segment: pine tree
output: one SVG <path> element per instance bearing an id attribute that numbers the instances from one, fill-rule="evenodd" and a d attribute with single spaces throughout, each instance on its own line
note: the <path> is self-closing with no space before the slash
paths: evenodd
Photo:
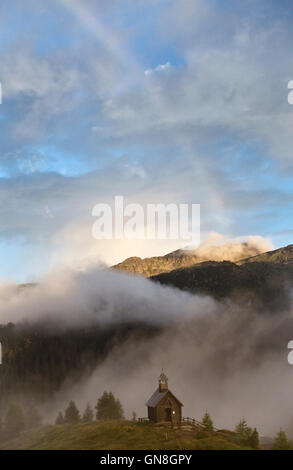
<path id="1" fill-rule="evenodd" d="M 87 406 L 84 412 L 82 419 L 83 422 L 92 422 L 94 418 L 94 414 L 92 409 L 88 403 Z"/>
<path id="2" fill-rule="evenodd" d="M 100 399 L 99 397 L 96 407 L 96 420 L 119 419 L 124 419 L 123 409 L 120 401 L 114 397 L 113 393 L 109 391 L 109 393 L 105 391 Z"/>
<path id="3" fill-rule="evenodd" d="M 27 429 L 30 429 L 35 428 L 41 425 L 42 419 L 42 418 L 37 409 L 33 404 L 27 411 L 25 417 L 25 425 Z"/>
<path id="4" fill-rule="evenodd" d="M 235 429 L 235 432 L 239 434 L 243 438 L 248 438 L 251 436 L 252 432 L 252 430 L 248 425 L 245 419 L 243 417 L 239 422 Z"/>
<path id="5" fill-rule="evenodd" d="M 290 450 L 291 446 L 286 434 L 281 428 L 274 441 L 274 449 L 277 450 Z"/>
<path id="6" fill-rule="evenodd" d="M 80 420 L 80 415 L 75 403 L 73 402 L 75 401 L 70 401 L 70 402 L 66 410 L 65 411 L 64 422 L 69 424 L 76 423 Z"/>
<path id="7" fill-rule="evenodd" d="M 255 427 L 254 429 L 251 433 L 247 440 L 247 443 L 254 449 L 258 449 L 259 447 L 259 436 L 257 431 Z"/>
<path id="8" fill-rule="evenodd" d="M 62 412 L 59 412 L 59 413 L 55 421 L 56 426 L 57 425 L 61 425 L 64 424 L 64 417 Z"/>
<path id="9" fill-rule="evenodd" d="M 5 419 L 4 434 L 6 439 L 10 439 L 18 436 L 25 426 L 25 421 L 23 411 L 21 407 L 18 403 L 12 402 L 9 407 Z"/>
<path id="10" fill-rule="evenodd" d="M 201 423 L 204 428 L 208 431 L 210 432 L 214 430 L 213 423 L 213 422 L 209 413 L 207 412 L 206 412 L 203 417 Z"/>

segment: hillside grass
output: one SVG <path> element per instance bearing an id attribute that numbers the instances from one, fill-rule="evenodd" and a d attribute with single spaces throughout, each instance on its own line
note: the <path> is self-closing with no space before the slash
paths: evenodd
<path id="1" fill-rule="evenodd" d="M 129 421 L 105 421 L 97 422 L 71 425 L 45 426 L 33 431 L 25 432 L 18 438 L 1 444 L 0 450 L 116 450 L 186 450 L 231 450 L 250 449 L 242 443 L 238 435 L 230 431 L 204 432 L 193 426 L 185 426 L 174 428 L 164 425 L 155 425 L 148 423 L 141 423 Z"/>

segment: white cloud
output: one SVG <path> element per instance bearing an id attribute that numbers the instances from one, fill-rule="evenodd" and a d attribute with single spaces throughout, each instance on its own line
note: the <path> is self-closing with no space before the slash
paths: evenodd
<path id="1" fill-rule="evenodd" d="M 171 68 L 171 63 L 169 61 L 164 64 L 160 65 L 159 65 L 153 69 L 148 69 L 144 71 L 144 74 L 147 75 L 152 75 L 154 73 L 158 72 L 165 71 Z"/>
<path id="2" fill-rule="evenodd" d="M 75 37 L 82 30 L 81 43 L 40 54 L 34 46 L 34 39 L 25 41 L 20 37 L 1 54 L 1 78 L 3 85 L 5 111 L 11 112 L 8 119 L 1 122 L 2 165 L 10 167 L 22 160 L 21 171 L 34 174 L 0 181 L 2 234 L 4 238 L 22 235 L 30 243 L 45 242 L 51 251 L 43 256 L 57 259 L 61 250 L 63 258 L 74 259 L 74 250 L 84 258 L 96 257 L 99 251 L 88 242 L 87 235 L 69 244 L 70 226 L 85 233 L 84 227 L 90 227 L 89 214 L 97 199 L 105 201 L 117 194 L 125 194 L 135 202 L 177 202 L 202 203 L 204 236 L 213 230 L 233 236 L 242 233 L 267 233 L 279 217 L 280 209 L 291 204 L 292 198 L 289 190 L 274 186 L 274 178 L 282 166 L 292 166 L 292 146 L 293 108 L 287 104 L 288 85 L 293 68 L 287 24 L 278 20 L 260 24 L 255 17 L 243 18 L 237 13 L 224 15 L 222 10 L 202 1 L 162 1 L 151 2 L 162 7 L 158 20 L 154 19 L 152 41 L 165 48 L 168 44 L 168 54 L 152 69 L 145 70 L 146 56 L 138 61 L 128 44 L 139 36 L 140 31 L 118 23 L 104 25 L 95 2 L 57 2 L 70 10 L 62 9 L 67 22 L 67 33 Z M 100 169 L 82 177 L 64 178 L 54 174 L 40 174 L 39 154 L 32 152 L 33 158 L 27 158 L 26 145 L 45 146 L 49 141 L 58 147 L 58 154 L 67 153 Z M 241 154 L 243 148 L 254 148 L 254 158 L 246 162 L 249 152 Z M 151 255 L 151 249 L 138 247 L 138 255 Z M 109 13 L 112 7 L 106 1 L 100 6 Z M 268 155 L 278 164 L 271 170 Z M 118 258 L 118 249 L 111 247 L 114 259 Z M 169 247 L 160 247 L 156 254 L 168 251 Z M 123 253 L 125 257 L 131 254 L 129 246 Z M 67 171 L 63 164 L 58 169 L 59 173 Z M 176 62 L 176 55 L 183 61 L 179 67 Z M 140 4 L 144 7 L 150 2 L 141 0 Z M 63 249 L 67 243 L 68 257 Z M 268 160 L 264 170 L 263 159 Z M 116 155 L 126 155 L 124 160 Z"/>

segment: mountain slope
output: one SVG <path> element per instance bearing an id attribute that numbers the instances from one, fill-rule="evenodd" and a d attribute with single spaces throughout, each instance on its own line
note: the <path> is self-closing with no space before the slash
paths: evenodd
<path id="1" fill-rule="evenodd" d="M 168 272 L 178 268 L 190 266 L 203 261 L 205 261 L 196 255 L 191 250 L 191 252 L 180 250 L 176 251 L 163 256 L 153 257 L 144 259 L 137 257 L 131 257 L 113 267 L 112 269 L 138 274 L 149 277 L 165 272 Z"/>
<path id="2" fill-rule="evenodd" d="M 243 259 L 236 263 L 239 264 L 249 263 L 256 262 L 264 262 L 282 264 L 293 264 L 293 245 L 289 245 L 282 248 L 267 252 L 248 258 Z"/>
<path id="3" fill-rule="evenodd" d="M 168 285 L 200 294 L 211 295 L 218 300 L 227 297 L 234 297 L 243 298 L 244 296 L 253 300 L 258 300 L 271 310 L 288 308 L 290 299 L 290 288 L 293 283 L 293 264 L 281 264 L 265 262 L 237 264 L 229 262 L 205 262 L 191 267 L 175 270 L 152 277 L 153 280 L 162 284 Z"/>
<path id="4" fill-rule="evenodd" d="M 39 323 L 33 322 L 14 324 L 0 325 L 0 337 L 3 348 L 3 364 L 0 368 L 0 418 L 6 413 L 7 405 L 12 401 L 19 401 L 23 403 L 27 396 L 37 407 L 51 400 L 54 395 L 64 387 L 66 383 L 83 381 L 105 359 L 114 346 L 119 347 L 129 341 L 135 344 L 159 334 L 160 329 L 154 326 L 132 322 L 106 326 L 94 324 L 87 326 L 59 328 L 54 321 L 44 321 Z"/>
<path id="5" fill-rule="evenodd" d="M 113 268 L 150 277 L 154 281 L 200 294 L 211 295 L 217 299 L 234 296 L 239 298 L 244 296 L 257 303 L 259 300 L 262 306 L 266 306 L 270 310 L 285 309 L 289 306 L 290 296 L 290 289 L 293 284 L 293 244 L 282 248 L 235 261 L 203 261 L 195 251 L 179 250 L 164 256 L 144 259 L 138 258 L 129 258 Z"/>
<path id="6" fill-rule="evenodd" d="M 232 243 L 224 245 L 202 246 L 195 250 L 177 250 L 163 256 L 152 257 L 143 259 L 138 257 L 131 257 L 112 267 L 114 269 L 142 275 L 148 277 L 154 276 L 165 272 L 169 272 L 176 269 L 192 266 L 207 261 L 215 261 L 219 262 L 224 260 L 235 262 L 245 258 L 249 258 L 253 256 L 260 255 L 261 251 L 259 247 L 250 243 L 244 242 L 240 243 Z"/>

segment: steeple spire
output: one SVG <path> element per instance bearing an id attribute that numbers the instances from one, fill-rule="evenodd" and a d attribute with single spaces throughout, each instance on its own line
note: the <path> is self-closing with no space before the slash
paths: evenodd
<path id="1" fill-rule="evenodd" d="M 158 379 L 159 383 L 159 391 L 162 392 L 168 390 L 168 378 L 164 372 L 162 367 L 162 371 Z"/>

